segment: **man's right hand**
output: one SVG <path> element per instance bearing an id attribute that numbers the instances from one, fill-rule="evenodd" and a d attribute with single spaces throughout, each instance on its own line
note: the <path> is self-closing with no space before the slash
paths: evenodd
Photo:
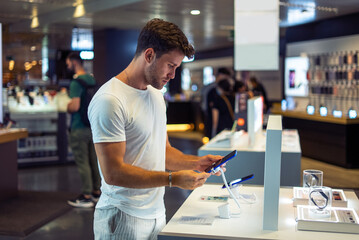
<path id="1" fill-rule="evenodd" d="M 183 189 L 188 189 L 192 190 L 203 185 L 207 179 L 211 174 L 203 172 L 199 173 L 196 172 L 191 170 L 181 170 L 183 171 L 173 172 L 172 175 L 172 185 Z"/>

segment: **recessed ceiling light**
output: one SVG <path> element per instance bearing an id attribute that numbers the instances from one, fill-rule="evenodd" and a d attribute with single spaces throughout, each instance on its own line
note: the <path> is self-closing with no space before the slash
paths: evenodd
<path id="1" fill-rule="evenodd" d="M 200 14 L 200 10 L 191 10 L 190 14 L 191 13 L 193 15 L 199 15 Z"/>

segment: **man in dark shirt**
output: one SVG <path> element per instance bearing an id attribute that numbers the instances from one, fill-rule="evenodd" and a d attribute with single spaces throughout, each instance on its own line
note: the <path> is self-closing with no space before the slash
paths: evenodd
<path id="1" fill-rule="evenodd" d="M 218 81 L 218 86 L 220 93 L 216 95 L 213 102 L 212 115 L 212 136 L 214 136 L 220 132 L 225 129 L 231 129 L 233 125 L 234 119 L 234 101 L 235 103 L 234 95 L 232 91 L 231 80 L 227 78 Z"/>
<path id="2" fill-rule="evenodd" d="M 214 137 L 212 134 L 212 127 L 213 123 L 212 116 L 212 111 L 214 103 L 215 100 L 217 96 L 219 96 L 218 92 L 217 83 L 223 79 L 232 77 L 230 71 L 226 68 L 221 67 L 223 68 L 219 68 L 216 76 L 216 80 L 211 90 L 209 90 L 206 99 L 206 104 L 205 125 L 205 135 L 210 138 Z"/>

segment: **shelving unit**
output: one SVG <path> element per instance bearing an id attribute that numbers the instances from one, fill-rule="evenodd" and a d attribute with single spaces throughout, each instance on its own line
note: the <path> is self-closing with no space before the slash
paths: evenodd
<path id="1" fill-rule="evenodd" d="M 68 151 L 67 132 L 67 117 L 66 113 L 59 113 L 56 111 L 51 112 L 40 112 L 30 113 L 32 112 L 11 113 L 11 118 L 16 121 L 16 126 L 22 128 L 28 129 L 29 137 L 25 139 L 18 140 L 18 162 L 20 166 L 45 164 L 56 163 L 63 163 L 73 159 L 71 158 L 72 154 Z"/>

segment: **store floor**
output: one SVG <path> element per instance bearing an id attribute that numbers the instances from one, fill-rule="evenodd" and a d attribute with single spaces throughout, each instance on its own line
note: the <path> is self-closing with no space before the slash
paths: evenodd
<path id="1" fill-rule="evenodd" d="M 76 239 L 93 239 L 92 227 L 93 215 L 93 209 L 79 209 L 75 208 L 43 226 L 30 234 L 24 238 L 5 236 L 0 235 L 0 240 L 15 240 L 19 239 L 34 240 L 50 239 L 54 240 L 61 239 L 65 239 L 69 240 Z M 19 169 L 19 190 L 42 191 L 57 191 L 78 193 L 80 188 L 80 179 L 75 165 L 66 165 L 64 166 L 54 166 L 30 168 Z M 346 188 L 359 190 L 359 169 L 346 169 L 317 161 L 302 157 L 302 169 L 320 169 L 324 171 L 324 184 L 333 187 Z M 196 154 L 197 150 L 201 145 L 201 135 L 196 133 L 169 133 L 171 144 L 186 153 L 191 154 Z M 191 191 L 173 188 L 172 189 L 166 188 L 165 202 L 167 211 L 167 219 L 170 219 L 190 193 Z"/>

